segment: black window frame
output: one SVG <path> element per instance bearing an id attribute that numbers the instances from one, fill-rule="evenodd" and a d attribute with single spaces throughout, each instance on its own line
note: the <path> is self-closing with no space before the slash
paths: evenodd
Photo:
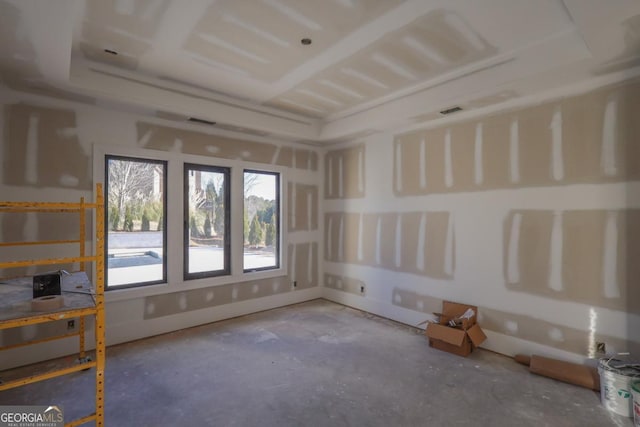
<path id="1" fill-rule="evenodd" d="M 119 155 L 105 154 L 104 161 L 105 175 L 104 175 L 106 199 L 104 205 L 104 274 L 104 286 L 106 291 L 140 287 L 161 284 L 166 284 L 168 279 L 167 272 L 168 261 L 167 256 L 167 245 L 168 189 L 167 185 L 168 181 L 168 161 L 141 157 Z M 109 285 L 108 277 L 109 269 L 108 265 L 109 239 L 109 196 L 109 160 L 128 161 L 161 165 L 163 169 L 162 188 L 162 196 L 163 210 L 162 221 L 163 243 L 162 270 L 162 279 L 149 281 L 115 285 Z"/>
<path id="2" fill-rule="evenodd" d="M 274 209 L 277 214 L 275 246 L 275 252 L 276 262 L 274 266 L 261 267 L 248 269 L 244 268 L 244 243 L 243 246 L 243 273 L 250 273 L 277 270 L 281 268 L 281 194 L 280 187 L 281 174 L 280 172 L 247 168 L 245 168 L 242 175 L 243 179 L 243 216 L 244 214 L 244 178 L 246 173 L 250 173 L 268 175 L 273 175 L 276 177 L 275 190 L 275 197 L 276 197 Z M 244 228 L 242 234 L 244 237 Z"/>
<path id="3" fill-rule="evenodd" d="M 183 276 L 183 280 L 196 280 L 198 279 L 231 275 L 231 217 L 230 213 L 231 195 L 231 167 L 226 167 L 194 163 L 184 163 L 183 170 Z M 192 171 L 199 171 L 221 173 L 224 175 L 223 191 L 224 203 L 224 213 L 225 217 L 224 222 L 224 241 L 223 270 L 212 270 L 190 273 L 189 270 L 189 173 Z"/>

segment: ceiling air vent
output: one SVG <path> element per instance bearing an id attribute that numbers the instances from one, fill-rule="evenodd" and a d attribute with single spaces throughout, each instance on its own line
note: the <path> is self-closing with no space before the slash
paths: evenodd
<path id="1" fill-rule="evenodd" d="M 444 115 L 448 115 L 457 112 L 462 111 L 462 108 L 458 106 L 456 106 L 440 111 L 440 114 Z"/>
<path id="2" fill-rule="evenodd" d="M 193 117 L 189 117 L 188 120 L 188 121 L 196 123 L 208 125 L 212 126 L 216 124 L 216 122 L 210 121 L 203 119 Z"/>

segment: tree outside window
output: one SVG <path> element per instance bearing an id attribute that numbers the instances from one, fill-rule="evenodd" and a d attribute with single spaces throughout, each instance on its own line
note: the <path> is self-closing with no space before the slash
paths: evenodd
<path id="1" fill-rule="evenodd" d="M 184 233 L 184 279 L 192 279 L 230 274 L 230 262 L 229 216 L 228 212 L 229 202 L 229 168 L 201 165 L 185 164 L 185 191 L 184 214 L 186 219 Z"/>
<path id="2" fill-rule="evenodd" d="M 279 268 L 280 260 L 279 244 L 280 240 L 279 231 L 279 222 L 280 200 L 279 183 L 280 175 L 277 173 L 252 170 L 245 170 L 244 175 L 244 271 L 254 271 Z"/>
<path id="3" fill-rule="evenodd" d="M 160 161 L 107 155 L 105 159 L 105 171 L 107 195 L 106 212 L 106 277 L 107 289 L 127 287 L 166 282 L 166 261 L 164 257 L 166 246 L 165 226 L 166 216 L 166 162 Z"/>

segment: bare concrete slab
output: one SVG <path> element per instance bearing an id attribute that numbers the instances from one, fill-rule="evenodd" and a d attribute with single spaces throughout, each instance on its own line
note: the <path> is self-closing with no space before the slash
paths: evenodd
<path id="1" fill-rule="evenodd" d="M 430 348 L 424 336 L 416 329 L 323 300 L 309 302 L 206 325 L 109 348 L 106 375 L 106 426 L 382 426 L 632 426 L 632 421 L 610 414 L 599 404 L 599 395 L 592 391 L 530 374 L 527 369 L 508 358 L 481 349 L 465 359 Z M 93 372 L 81 373 L 0 393 L 0 404 L 63 404 L 67 421 L 92 409 Z"/>

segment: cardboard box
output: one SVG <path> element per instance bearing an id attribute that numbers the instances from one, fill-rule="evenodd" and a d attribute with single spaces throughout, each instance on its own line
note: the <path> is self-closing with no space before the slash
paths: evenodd
<path id="1" fill-rule="evenodd" d="M 477 347 L 486 340 L 486 336 L 480 327 L 477 323 L 477 307 L 448 301 L 443 301 L 443 311 L 439 314 L 439 323 L 429 323 L 425 331 L 425 335 L 429 338 L 429 343 L 431 347 L 465 357 L 469 355 L 475 347 Z M 469 308 L 474 309 L 475 315 L 468 319 L 459 319 Z M 449 326 L 449 320 L 458 319 L 455 327 Z"/>

